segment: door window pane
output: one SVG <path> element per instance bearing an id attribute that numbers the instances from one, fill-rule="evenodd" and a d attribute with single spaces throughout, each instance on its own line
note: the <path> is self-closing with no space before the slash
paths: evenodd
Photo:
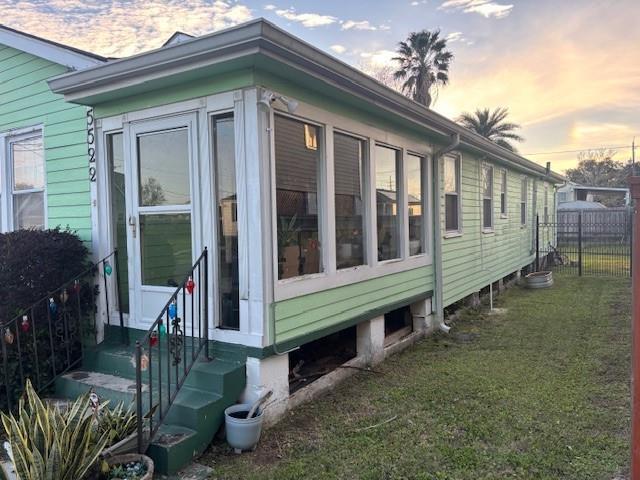
<path id="1" fill-rule="evenodd" d="M 140 241 L 142 269 L 142 283 L 146 285 L 176 287 L 183 282 L 192 265 L 191 221 L 190 214 L 178 214 L 146 215 L 142 214 L 140 218 Z"/>
<path id="2" fill-rule="evenodd" d="M 123 133 L 107 134 L 107 159 L 110 171 L 109 182 L 110 180 L 112 227 L 114 247 L 118 249 L 118 262 L 116 266 L 119 270 L 118 278 L 120 282 L 120 308 L 123 313 L 129 313 L 128 253 L 127 248 L 127 224 L 125 194 L 125 183 Z"/>
<path id="3" fill-rule="evenodd" d="M 336 264 L 338 269 L 346 268 L 365 264 L 364 243 L 363 204 L 363 169 L 365 142 L 359 139 L 335 132 L 334 137 L 335 198 L 336 246 Z"/>
<path id="4" fill-rule="evenodd" d="M 424 253 L 424 232 L 423 199 L 425 194 L 424 181 L 424 161 L 421 157 L 409 154 L 406 160 L 408 199 L 409 239 L 409 255 L 416 255 Z"/>
<path id="5" fill-rule="evenodd" d="M 138 136 L 139 180 L 139 198 L 140 206 L 181 205 L 186 205 L 190 203 L 188 129 L 183 129 L 174 130 Z"/>
<path id="6" fill-rule="evenodd" d="M 14 229 L 44 229 L 44 192 L 34 192 L 32 193 L 26 193 L 14 196 L 13 206 L 14 212 Z"/>
<path id="7" fill-rule="evenodd" d="M 321 272 L 321 249 L 319 231 L 318 206 L 319 176 L 321 153 L 318 143 L 320 128 L 290 118 L 277 115 L 275 119 L 276 206 L 277 214 L 278 272 L 278 279 L 284 279 L 309 274 Z"/>
<path id="8" fill-rule="evenodd" d="M 224 328 L 239 329 L 239 281 L 238 256 L 237 196 L 235 160 L 234 120 L 232 116 L 213 118 L 214 163 L 216 175 L 216 190 L 218 213 L 218 250 L 217 254 L 219 282 L 219 298 L 220 326 Z"/>
<path id="9" fill-rule="evenodd" d="M 376 145 L 375 150 L 377 220 L 378 246 L 378 260 L 383 261 L 400 257 L 399 243 L 400 227 L 397 199 L 399 180 L 399 152 L 392 148 Z"/>

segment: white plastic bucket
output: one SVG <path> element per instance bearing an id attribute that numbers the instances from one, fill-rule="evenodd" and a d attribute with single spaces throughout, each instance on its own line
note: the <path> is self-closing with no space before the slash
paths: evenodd
<path id="1" fill-rule="evenodd" d="M 260 438 L 263 420 L 262 411 L 259 411 L 255 417 L 249 419 L 245 418 L 239 418 L 233 415 L 244 411 L 246 416 L 251 408 L 251 404 L 237 404 L 225 409 L 225 423 L 227 443 L 238 453 L 247 450 L 254 450 Z"/>

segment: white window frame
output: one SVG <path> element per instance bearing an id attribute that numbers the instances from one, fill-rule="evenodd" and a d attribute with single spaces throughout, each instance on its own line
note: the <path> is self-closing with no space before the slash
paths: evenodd
<path id="1" fill-rule="evenodd" d="M 481 191 L 482 205 L 481 229 L 483 233 L 490 233 L 494 232 L 495 223 L 494 216 L 494 172 L 495 170 L 492 164 L 486 163 L 482 163 L 481 167 L 482 171 L 480 185 Z M 488 199 L 490 202 L 490 226 L 484 226 L 484 201 Z M 486 168 L 491 176 L 489 186 L 490 191 L 488 196 L 486 196 L 483 187 L 484 187 L 482 178 L 485 174 L 485 170 Z"/>
<path id="2" fill-rule="evenodd" d="M 444 234 L 444 238 L 451 238 L 461 236 L 463 233 L 462 216 L 462 184 L 461 180 L 462 172 L 462 156 L 458 153 L 444 155 L 442 162 L 442 183 L 444 207 L 443 210 Z M 454 193 L 457 195 L 458 199 L 457 206 L 458 214 L 457 218 L 458 220 L 456 229 L 446 230 L 446 196 Z M 447 192 L 445 188 L 445 158 L 453 158 L 456 163 L 456 192 Z"/>
<path id="3" fill-rule="evenodd" d="M 300 121 L 321 126 L 323 130 L 323 168 L 320 182 L 323 187 L 319 197 L 319 214 L 322 218 L 321 236 L 323 272 L 280 280 L 277 279 L 277 220 L 275 200 L 275 153 L 274 136 L 269 129 L 265 134 L 270 140 L 271 204 L 272 246 L 271 251 L 272 259 L 273 297 L 275 302 L 355 283 L 432 264 L 432 241 L 427 234 L 427 247 L 422 255 L 408 256 L 409 249 L 406 188 L 406 172 L 401 168 L 402 184 L 399 188 L 399 201 L 401 233 L 400 244 L 401 258 L 378 262 L 377 249 L 376 203 L 375 180 L 375 144 L 387 146 L 400 151 L 402 167 L 407 152 L 423 157 L 427 163 L 427 186 L 432 181 L 432 146 L 425 141 L 411 139 L 311 105 L 300 101 L 294 113 L 290 113 L 277 103 L 272 108 L 269 116 L 272 127 L 274 114 L 284 114 Z M 335 193 L 333 137 L 334 130 L 341 133 L 365 140 L 368 148 L 364 174 L 365 192 L 365 243 L 367 264 L 336 270 L 335 244 Z M 432 220 L 431 214 L 432 200 L 426 195 L 423 203 L 427 226 Z"/>
<path id="4" fill-rule="evenodd" d="M 46 152 L 44 148 L 44 130 L 42 125 L 36 125 L 0 133 L 0 232 L 9 232 L 15 230 L 14 219 L 13 204 L 14 200 L 13 177 L 14 179 L 13 165 L 10 148 L 12 143 L 25 139 L 34 137 L 39 135 L 42 139 L 43 149 L 44 187 L 36 189 L 22 190 L 17 194 L 22 194 L 43 192 L 43 210 L 44 228 L 47 229 L 49 225 L 48 218 L 48 201 L 47 188 L 48 182 L 47 177 Z"/>
<path id="5" fill-rule="evenodd" d="M 521 228 L 527 228 L 528 204 L 528 187 L 529 179 L 525 176 L 521 176 L 520 197 L 520 224 Z M 524 206 L 524 219 L 522 212 Z"/>
<path id="6" fill-rule="evenodd" d="M 421 245 L 423 253 L 414 255 L 410 255 L 410 247 L 407 251 L 407 255 L 412 257 L 421 255 L 425 252 L 428 252 L 429 246 L 430 223 L 426 223 L 428 219 L 430 222 L 430 211 L 428 212 L 424 210 L 425 206 L 429 204 L 428 200 L 432 194 L 431 178 L 429 174 L 429 159 L 423 155 L 419 153 L 408 150 L 405 153 L 405 160 L 409 155 L 420 158 L 421 171 L 422 175 L 421 180 L 421 190 L 422 201 L 421 208 L 423 208 L 422 213 L 422 220 Z M 405 182 L 407 186 L 406 205 L 405 207 L 407 212 L 407 238 L 409 241 L 408 224 L 409 213 L 408 192 L 408 184 Z M 406 159 L 403 165 L 403 170 L 406 170 Z M 405 178 L 408 176 L 404 173 Z"/>
<path id="7" fill-rule="evenodd" d="M 500 214 L 501 218 L 508 218 L 508 174 L 507 169 L 500 169 L 500 210 L 501 208 Z"/>
<path id="8" fill-rule="evenodd" d="M 369 178 L 370 158 L 369 138 L 333 127 L 331 143 L 333 149 L 333 143 L 336 134 L 350 137 L 363 142 L 362 163 L 363 161 L 361 174 L 362 178 L 360 179 L 361 187 L 361 192 L 363 207 L 362 219 L 363 221 L 363 264 L 336 270 L 339 271 L 348 270 L 352 268 L 356 268 L 369 263 L 368 233 L 371 226 L 367 225 L 368 217 L 368 204 L 367 200 L 369 196 L 369 185 L 366 180 Z M 333 192 L 334 198 L 333 200 L 334 208 L 333 214 L 334 222 L 336 217 L 335 206 L 335 191 Z M 335 175 L 333 181 L 333 188 L 335 189 Z M 334 163 L 331 167 L 334 172 Z M 333 158 L 335 150 L 331 153 Z M 334 233 L 335 231 L 335 223 L 334 225 Z"/>

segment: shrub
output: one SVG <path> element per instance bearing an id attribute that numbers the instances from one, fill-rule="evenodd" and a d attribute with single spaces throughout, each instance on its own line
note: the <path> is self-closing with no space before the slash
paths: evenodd
<path id="1" fill-rule="evenodd" d="M 3 370 L 0 376 L 0 410 L 7 408 L 9 402 L 13 407 L 23 390 L 25 380 L 30 378 L 38 390 L 51 383 L 55 376 L 70 367 L 80 358 L 82 337 L 81 332 L 87 335 L 94 329 L 96 289 L 87 248 L 75 234 L 57 229 L 43 231 L 23 230 L 0 235 L 0 326 L 0 341 L 6 352 L 7 364 L 0 356 L 0 366 Z M 76 288 L 72 285 L 62 290 L 58 289 L 88 269 L 88 274 L 80 279 Z M 26 315 L 29 325 L 25 331 L 20 328 L 22 315 Z M 53 298 L 56 304 L 54 312 L 49 307 L 49 298 Z M 17 322 L 8 323 L 17 316 Z"/>
<path id="2" fill-rule="evenodd" d="M 0 321 L 4 322 L 21 313 L 21 309 L 25 308 L 44 297 L 67 281 L 90 267 L 91 263 L 88 250 L 76 234 L 56 228 L 49 230 L 21 230 L 0 235 L 0 305 Z"/>

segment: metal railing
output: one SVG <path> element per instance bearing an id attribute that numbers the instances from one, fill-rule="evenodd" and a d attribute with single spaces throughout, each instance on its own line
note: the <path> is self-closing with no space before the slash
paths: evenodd
<path id="1" fill-rule="evenodd" d="M 151 327 L 135 344 L 136 378 L 136 399 L 138 452 L 143 453 L 161 425 L 193 366 L 204 348 L 205 359 L 209 359 L 208 251 L 206 247 L 194 264 L 182 283 L 171 296 Z"/>
<path id="2" fill-rule="evenodd" d="M 116 250 L 28 307 L 21 309 L 20 313 L 6 323 L 0 324 L 0 346 L 2 366 L 2 374 L 0 378 L 0 409 L 11 410 L 24 390 L 26 380 L 30 379 L 36 391 L 40 392 L 51 386 L 57 378 L 80 364 L 82 360 L 85 342 L 91 339 L 95 341 L 96 325 L 99 308 L 105 309 L 108 323 L 113 301 L 118 302 L 120 297 L 117 276 L 118 255 Z M 115 298 L 110 298 L 110 277 L 115 270 Z M 98 272 L 102 272 L 103 280 L 98 279 Z M 122 312 L 119 323 L 123 324 Z"/>
<path id="3" fill-rule="evenodd" d="M 537 270 L 553 269 L 579 275 L 614 276 L 630 277 L 631 265 L 632 219 L 630 212 L 624 215 L 614 210 L 608 213 L 605 209 L 597 211 L 598 216 L 590 215 L 589 211 L 577 212 L 572 216 L 559 217 L 559 221 L 549 222 L 537 222 L 536 251 L 536 262 Z"/>

